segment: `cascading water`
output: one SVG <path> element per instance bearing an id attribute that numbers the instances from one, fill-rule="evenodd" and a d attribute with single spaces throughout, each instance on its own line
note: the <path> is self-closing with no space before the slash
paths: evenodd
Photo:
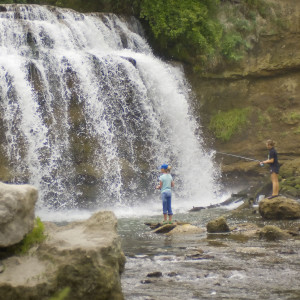
<path id="1" fill-rule="evenodd" d="M 175 193 L 181 206 L 198 205 L 204 206 L 218 202 L 215 192 L 218 188 L 215 181 L 216 175 L 211 156 L 203 150 L 200 138 L 195 136 L 196 124 L 189 111 L 189 87 L 180 68 L 172 66 L 154 57 L 146 41 L 142 38 L 140 25 L 134 18 L 124 19 L 111 14 L 82 14 L 60 8 L 30 5 L 2 5 L 0 11 L 0 110 L 2 131 L 6 133 L 2 143 L 9 165 L 13 182 L 28 182 L 38 187 L 40 192 L 39 208 L 91 208 L 140 204 L 158 196 L 154 191 L 161 163 L 170 163 L 177 187 Z"/>

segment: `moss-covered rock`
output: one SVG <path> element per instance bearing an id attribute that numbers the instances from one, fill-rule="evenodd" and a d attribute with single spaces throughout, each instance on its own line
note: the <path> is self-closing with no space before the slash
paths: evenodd
<path id="1" fill-rule="evenodd" d="M 259 238 L 261 239 L 265 239 L 269 241 L 273 241 L 282 239 L 286 239 L 290 237 L 288 233 L 276 226 L 270 225 L 266 225 L 268 226 L 264 226 L 259 232 Z"/>
<path id="2" fill-rule="evenodd" d="M 209 222 L 208 223 L 206 227 L 207 227 L 207 232 L 210 233 L 223 233 L 230 232 L 229 226 L 228 226 L 224 217 L 221 217 L 217 219 Z"/>
<path id="3" fill-rule="evenodd" d="M 277 198 L 269 199 L 263 199 L 259 204 L 259 212 L 263 218 L 268 219 L 277 220 L 292 219 L 296 219 L 300 218 L 300 204 L 298 201 L 291 199 L 283 197 L 275 197 Z"/>

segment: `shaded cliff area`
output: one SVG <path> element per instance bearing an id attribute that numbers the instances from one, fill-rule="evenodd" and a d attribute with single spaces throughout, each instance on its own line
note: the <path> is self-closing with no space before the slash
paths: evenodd
<path id="1" fill-rule="evenodd" d="M 281 187 L 283 191 L 288 191 L 292 196 L 299 197 L 299 160 L 300 124 L 300 47 L 300 2 L 293 0 L 285 1 L 265 1 L 272 5 L 273 18 L 256 17 L 255 27 L 245 35 L 245 41 L 250 45 L 239 60 L 233 61 L 224 60 L 217 63 L 212 67 L 201 73 L 191 72 L 191 67 L 186 68 L 186 73 L 191 83 L 197 99 L 195 109 L 201 120 L 201 124 L 209 147 L 223 152 L 235 154 L 261 160 L 265 159 L 268 153 L 265 146 L 265 141 L 270 138 L 275 141 L 281 164 Z M 241 178 L 245 175 L 261 180 L 268 175 L 268 168 L 260 168 L 257 163 L 249 162 L 240 159 L 216 154 L 216 160 L 221 163 L 224 174 L 235 180 L 236 176 Z M 241 1 L 223 1 L 223 10 L 219 11 L 219 16 L 226 28 L 230 28 L 237 19 L 246 21 L 243 17 L 241 11 Z"/>

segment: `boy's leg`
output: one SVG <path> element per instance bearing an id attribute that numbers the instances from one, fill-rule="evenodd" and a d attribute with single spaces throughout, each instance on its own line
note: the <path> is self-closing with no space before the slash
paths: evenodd
<path id="1" fill-rule="evenodd" d="M 163 209 L 164 221 L 167 221 L 167 210 L 168 212 L 167 207 L 167 203 L 166 194 L 164 193 L 161 194 L 162 200 Z"/>
<path id="2" fill-rule="evenodd" d="M 171 193 L 168 193 L 167 200 L 167 207 L 169 219 L 170 223 L 172 220 L 172 216 L 173 214 L 171 206 Z"/>
<path id="3" fill-rule="evenodd" d="M 273 172 L 271 173 L 272 189 L 272 195 L 278 195 L 279 193 L 279 186 L 278 177 L 277 173 Z"/>

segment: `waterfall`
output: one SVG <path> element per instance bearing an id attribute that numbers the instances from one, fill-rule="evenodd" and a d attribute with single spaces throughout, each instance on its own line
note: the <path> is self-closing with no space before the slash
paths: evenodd
<path id="1" fill-rule="evenodd" d="M 218 190 L 216 179 L 217 175 L 211 155 L 204 151 L 201 133 L 190 111 L 190 88 L 180 67 L 173 66 L 155 57 L 143 36 L 141 26 L 136 19 L 98 13 L 82 14 L 70 10 L 53 7 L 32 5 L 2 5 L 0 11 L 0 123 L 2 134 L 1 146 L 7 160 L 12 182 L 27 182 L 36 186 L 40 194 L 38 206 L 54 209 L 108 207 L 112 205 L 128 206 L 147 201 L 153 197 L 161 163 L 172 164 L 172 173 L 176 184 L 175 195 L 182 203 L 186 201 L 196 206 L 205 206 L 219 201 L 214 193 Z"/>

